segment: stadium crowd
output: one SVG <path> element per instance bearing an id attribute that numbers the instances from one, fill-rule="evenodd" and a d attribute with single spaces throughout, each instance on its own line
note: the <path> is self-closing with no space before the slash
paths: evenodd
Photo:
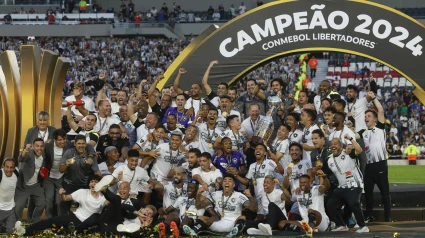
<path id="1" fill-rule="evenodd" d="M 7 233 L 34 235 L 50 228 L 59 233 L 83 234 L 88 231 L 112 234 L 130 233 L 131 237 L 146 237 L 155 230 L 160 237 L 185 235 L 196 236 L 205 232 L 235 236 L 242 232 L 254 235 L 272 235 L 272 231 L 279 230 L 312 236 L 313 232 L 334 231 L 347 231 L 355 226 L 359 233 L 368 232 L 367 222 L 373 222 L 373 187 L 377 183 L 384 203 L 385 221 L 391 222 L 391 202 L 389 192 L 387 154 L 401 156 L 403 147 L 414 141 L 419 143 L 419 154 L 423 145 L 423 107 L 407 89 L 397 89 L 390 95 L 383 93 L 368 71 L 359 85 L 347 85 L 345 95 L 333 90 L 332 82 L 323 79 L 317 89 L 303 82 L 308 80 L 306 65 L 310 59 L 308 55 L 290 56 L 279 59 L 252 72 L 232 86 L 222 83 L 214 90 L 208 83 L 209 70 L 220 62 L 214 61 L 205 66 L 205 75 L 198 84 L 184 85 L 185 69 L 181 68 L 172 86 L 158 89 L 163 73 L 192 38 L 176 41 L 164 39 L 120 38 L 79 39 L 75 38 L 47 38 L 34 40 L 3 38 L 0 44 L 0 50 L 14 50 L 19 57 L 19 44 L 35 44 L 71 59 L 72 63 L 64 87 L 63 128 L 54 128 L 48 125 L 48 112 L 37 112 L 37 125 L 29 129 L 19 158 L 4 158 L 0 180 L 0 219 Z M 262 125 L 271 119 L 274 128 L 269 140 L 256 136 Z M 280 107 L 270 108 L 267 100 L 278 97 L 282 101 Z M 31 225 L 24 227 L 22 223 L 23 210 L 28 202 L 27 219 Z M 366 199 L 364 214 L 359 200 L 363 192 Z M 409 116 L 416 122 L 416 127 L 411 128 Z M 72 202 L 80 204 L 77 209 L 71 207 Z M 44 209 L 46 219 L 40 220 Z"/>

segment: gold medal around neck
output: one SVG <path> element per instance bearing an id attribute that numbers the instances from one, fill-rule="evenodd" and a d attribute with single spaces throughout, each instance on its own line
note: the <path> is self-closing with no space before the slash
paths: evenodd
<path id="1" fill-rule="evenodd" d="M 293 168 L 295 164 L 291 162 L 288 166 L 289 168 Z"/>
<path id="2" fill-rule="evenodd" d="M 315 162 L 316 167 L 322 167 L 323 165 L 322 161 L 318 160 Z"/>
<path id="3" fill-rule="evenodd" d="M 253 182 L 253 185 L 257 185 L 257 181 L 255 179 Z"/>
<path id="4" fill-rule="evenodd" d="M 226 112 L 222 112 L 222 116 L 225 117 L 227 117 L 228 113 Z"/>
<path id="5" fill-rule="evenodd" d="M 209 149 L 213 149 L 213 144 L 211 143 L 209 143 L 208 146 Z"/>

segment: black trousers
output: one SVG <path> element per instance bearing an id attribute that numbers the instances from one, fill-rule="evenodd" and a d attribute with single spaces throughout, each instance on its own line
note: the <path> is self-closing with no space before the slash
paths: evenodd
<path id="1" fill-rule="evenodd" d="M 266 223 L 270 225 L 273 231 L 274 230 L 278 230 L 278 226 L 279 222 L 283 220 L 287 220 L 281 209 L 274 203 L 270 202 L 268 206 L 268 210 L 269 212 L 265 219 L 263 220 L 254 220 L 256 221 L 251 220 L 247 220 L 245 229 L 254 228 L 258 229 L 258 225 L 261 223 Z"/>
<path id="2" fill-rule="evenodd" d="M 342 218 L 340 210 L 343 205 L 348 204 L 351 210 L 354 214 L 357 221 L 357 224 L 361 227 L 365 226 L 365 222 L 362 211 L 360 203 L 360 199 L 362 192 L 362 188 L 358 187 L 356 188 L 336 188 L 332 195 L 329 199 L 327 204 L 328 210 L 328 214 L 331 220 L 335 222 L 336 226 L 337 227 L 346 225 L 343 218 Z"/>
<path id="3" fill-rule="evenodd" d="M 102 213 L 99 218 L 98 222 L 98 226 L 99 232 L 103 233 L 112 234 L 118 234 L 117 229 L 118 224 L 122 224 L 124 219 L 122 215 L 121 208 L 121 197 L 113 193 L 108 189 L 103 193 L 105 197 L 110 203 Z"/>
<path id="4" fill-rule="evenodd" d="M 362 174 L 363 175 L 365 174 L 365 170 L 367 163 L 367 159 L 365 151 L 365 144 L 363 139 L 361 138 L 359 139 L 356 140 L 356 141 L 360 146 L 362 148 L 362 152 L 358 155 L 359 161 L 359 167 Z"/>
<path id="5" fill-rule="evenodd" d="M 42 220 L 27 227 L 25 235 L 28 236 L 34 236 L 36 232 L 45 230 L 45 229 L 57 227 L 57 228 L 64 227 L 68 227 L 68 226 L 71 222 L 76 226 L 80 225 L 81 221 L 72 213 L 71 215 L 65 215 L 54 217 L 48 219 Z"/>
<path id="6" fill-rule="evenodd" d="M 374 201 L 374 194 L 373 192 L 375 184 L 377 185 L 381 193 L 382 201 L 384 208 L 384 217 L 388 219 L 391 215 L 391 199 L 389 190 L 388 171 L 388 165 L 386 160 L 379 162 L 375 163 L 367 164 L 364 178 L 365 189 L 366 211 L 366 216 L 371 216 L 373 211 Z"/>
<path id="7" fill-rule="evenodd" d="M 318 69 L 311 69 L 310 77 L 313 79 L 315 76 L 316 78 L 316 70 Z"/>

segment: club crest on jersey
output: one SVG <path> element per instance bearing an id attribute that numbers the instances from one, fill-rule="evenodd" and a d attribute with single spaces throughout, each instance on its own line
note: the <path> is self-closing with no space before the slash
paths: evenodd
<path id="1" fill-rule="evenodd" d="M 235 165 L 237 162 L 237 158 L 232 158 L 232 161 Z"/>
<path id="2" fill-rule="evenodd" d="M 140 143 L 144 143 L 143 137 L 141 140 L 140 138 Z"/>
<path id="3" fill-rule="evenodd" d="M 233 204 L 235 202 L 235 198 L 232 198 L 231 201 Z"/>
<path id="4" fill-rule="evenodd" d="M 345 155 L 342 155 L 341 158 L 343 161 L 345 159 Z"/>
<path id="5" fill-rule="evenodd" d="M 261 168 L 264 169 L 265 168 L 265 164 L 263 164 Z"/>
<path id="6" fill-rule="evenodd" d="M 298 165 L 298 169 L 301 169 L 302 167 L 302 165 Z"/>
<path id="7" fill-rule="evenodd" d="M 294 133 L 294 138 L 295 138 L 299 135 L 297 133 Z"/>

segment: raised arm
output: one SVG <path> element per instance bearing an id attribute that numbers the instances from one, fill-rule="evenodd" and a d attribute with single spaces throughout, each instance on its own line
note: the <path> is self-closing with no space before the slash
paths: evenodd
<path id="1" fill-rule="evenodd" d="M 205 208 L 210 205 L 211 205 L 211 203 L 206 197 L 201 194 L 205 191 L 206 191 L 201 185 L 198 189 L 198 191 L 196 197 L 196 201 L 195 205 L 196 209 L 201 209 Z"/>
<path id="2" fill-rule="evenodd" d="M 180 80 L 183 74 L 187 72 L 186 71 L 184 68 L 180 68 L 177 76 L 173 85 L 173 88 L 177 95 L 183 93 L 183 90 L 179 87 L 180 83 Z"/>
<path id="3" fill-rule="evenodd" d="M 133 101 L 136 100 L 136 95 L 134 94 L 130 96 L 130 100 L 129 100 L 127 109 L 127 113 L 131 122 L 133 123 L 136 122 L 137 118 L 134 114 L 134 110 Z"/>
<path id="4" fill-rule="evenodd" d="M 375 94 L 371 91 L 368 92 L 369 97 L 372 97 L 372 101 L 377 109 L 378 111 L 378 121 L 384 124 L 385 122 L 385 115 L 384 110 L 381 103 L 380 103 Z"/>
<path id="5" fill-rule="evenodd" d="M 69 125 L 71 128 L 71 130 L 72 128 L 75 132 L 78 128 L 77 122 L 76 124 L 73 118 L 72 119 L 71 108 L 73 106 L 69 106 L 67 109 L 67 121 Z"/>
<path id="6" fill-rule="evenodd" d="M 211 62 L 210 63 L 207 69 L 204 74 L 202 81 L 202 84 L 205 90 L 206 95 L 208 95 L 210 94 L 212 90 L 209 84 L 208 83 L 208 79 L 210 72 L 211 68 L 216 64 L 218 64 L 218 60 L 217 62 L 216 60 Z"/>
<path id="7" fill-rule="evenodd" d="M 356 141 L 356 138 L 352 138 L 348 133 L 344 135 L 344 137 L 345 139 L 350 141 L 352 144 L 355 150 L 356 154 L 357 155 L 358 155 L 362 152 L 362 148 L 360 146 Z"/>
<path id="8" fill-rule="evenodd" d="M 157 102 L 156 101 L 156 96 L 155 98 L 154 93 L 158 83 L 165 77 L 162 74 L 157 76 L 152 85 L 148 91 L 148 96 L 149 104 L 152 108 Z"/>
<path id="9" fill-rule="evenodd" d="M 243 193 L 249 200 L 244 203 L 243 206 L 245 208 L 247 208 L 253 211 L 253 212 L 257 212 L 258 210 L 258 205 L 254 198 L 251 194 L 249 189 L 246 189 Z"/>

